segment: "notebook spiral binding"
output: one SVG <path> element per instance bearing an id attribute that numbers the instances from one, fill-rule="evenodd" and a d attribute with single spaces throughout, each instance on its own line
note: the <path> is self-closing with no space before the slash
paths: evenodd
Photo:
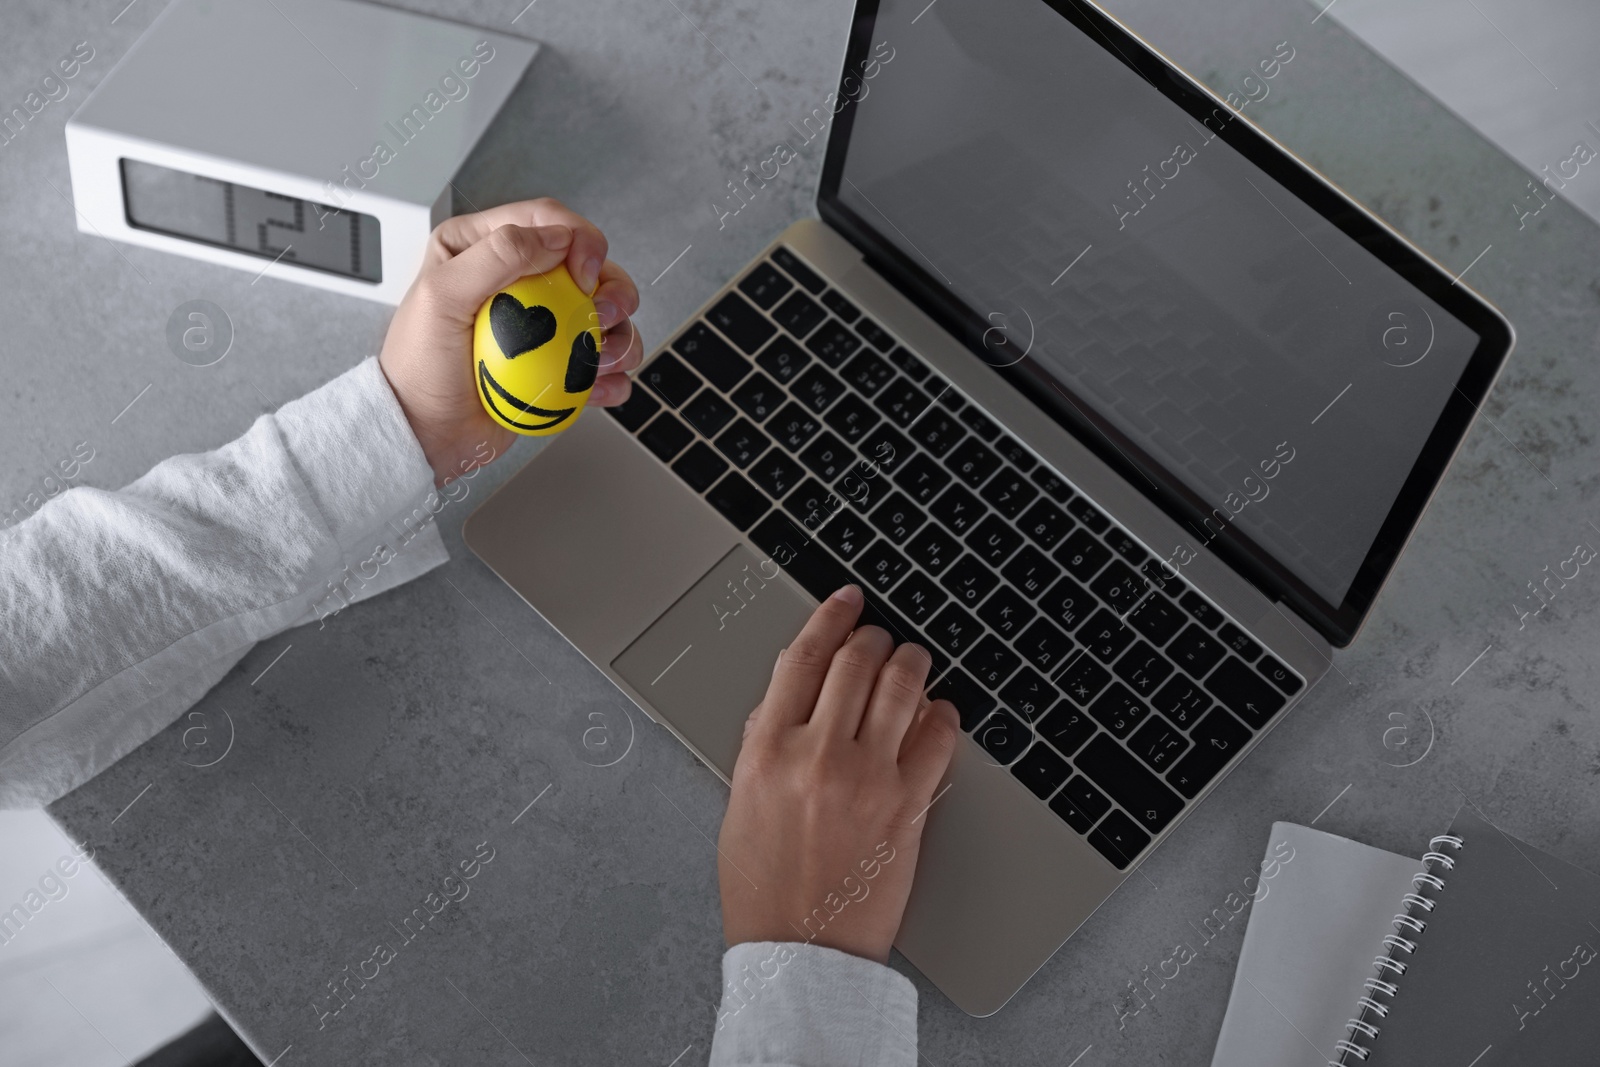
<path id="1" fill-rule="evenodd" d="M 1399 954 L 1412 955 L 1419 945 L 1414 938 L 1427 928 L 1426 915 L 1434 910 L 1438 898 L 1420 894 L 1425 888 L 1437 894 L 1444 889 L 1445 880 L 1433 873 L 1434 866 L 1446 873 L 1453 869 L 1456 860 L 1438 849 L 1445 847 L 1458 852 L 1465 846 L 1462 838 L 1450 835 L 1440 835 L 1429 840 L 1430 849 L 1422 858 L 1427 869 L 1413 876 L 1413 890 L 1402 898 L 1402 911 L 1394 916 L 1392 922 L 1396 932 L 1383 938 L 1386 954 L 1374 958 L 1374 976 L 1364 982 L 1364 994 L 1358 999 L 1358 1016 L 1347 1021 L 1348 1037 L 1334 1043 L 1340 1059 L 1327 1061 L 1328 1067 L 1345 1067 L 1368 1059 L 1371 1054 L 1370 1042 L 1376 1039 L 1399 988 L 1393 980 L 1405 975 L 1407 965 Z M 1414 910 L 1422 913 L 1422 917 L 1412 914 Z"/>

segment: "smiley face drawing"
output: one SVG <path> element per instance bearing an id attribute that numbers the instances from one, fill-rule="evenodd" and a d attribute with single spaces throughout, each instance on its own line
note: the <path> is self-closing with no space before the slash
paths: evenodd
<path id="1" fill-rule="evenodd" d="M 573 423 L 586 402 L 598 374 L 601 333 L 592 299 L 581 291 L 563 265 L 545 274 L 524 277 L 497 293 L 479 309 L 474 328 L 474 370 L 480 399 L 493 421 L 518 434 L 535 436 L 557 433 Z"/>

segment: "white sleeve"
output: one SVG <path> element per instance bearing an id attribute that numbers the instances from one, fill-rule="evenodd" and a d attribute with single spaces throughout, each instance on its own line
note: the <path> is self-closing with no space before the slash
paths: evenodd
<path id="1" fill-rule="evenodd" d="M 917 998 L 915 988 L 906 977 L 886 966 L 836 950 L 803 943 L 758 942 L 732 946 L 723 957 L 724 988 L 708 1067 L 835 1067 L 868 1063 L 877 1067 L 915 1067 L 917 1060 Z"/>
<path id="2" fill-rule="evenodd" d="M 449 558 L 432 520 L 443 500 L 433 488 L 433 474 L 376 360 L 369 359 L 320 388 L 257 420 L 243 436 L 211 452 L 170 458 L 119 491 L 72 487 L 0 537 L 0 809 L 46 804 L 74 789 L 170 724 L 228 672 L 257 641 L 414 578 Z"/>

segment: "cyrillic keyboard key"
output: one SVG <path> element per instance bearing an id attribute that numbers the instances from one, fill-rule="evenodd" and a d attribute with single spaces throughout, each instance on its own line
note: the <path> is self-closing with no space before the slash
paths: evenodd
<path id="1" fill-rule="evenodd" d="M 1151 717 L 1130 737 L 1129 746 L 1139 758 L 1158 773 L 1163 773 L 1172 767 L 1190 744 L 1175 727 L 1160 717 Z"/>
<path id="2" fill-rule="evenodd" d="M 1077 632 L 1077 636 L 1096 657 L 1108 664 L 1115 661 L 1135 638 L 1135 632 L 1121 623 L 1116 616 L 1104 608 L 1099 608 Z"/>
<path id="3" fill-rule="evenodd" d="M 1039 721 L 1038 733 L 1063 755 L 1070 757 L 1095 733 L 1097 728 L 1086 712 L 1066 701 L 1060 701 Z"/>
<path id="4" fill-rule="evenodd" d="M 982 517 L 986 511 L 982 503 L 964 488 L 958 485 L 951 485 L 930 507 L 930 512 L 953 533 L 964 536 Z"/>
<path id="5" fill-rule="evenodd" d="M 966 554 L 940 578 L 940 584 L 954 595 L 958 603 L 969 608 L 974 608 L 985 599 L 998 583 L 998 578 L 971 555 Z"/>
<path id="6" fill-rule="evenodd" d="M 879 593 L 887 594 L 910 569 L 910 561 L 880 538 L 855 564 L 855 569 L 869 585 Z"/>
<path id="7" fill-rule="evenodd" d="M 766 452 L 750 471 L 750 478 L 774 499 L 783 499 L 804 477 L 804 470 L 778 447 Z"/>
<path id="8" fill-rule="evenodd" d="M 1113 682 L 1111 686 L 1092 702 L 1088 710 L 1091 716 L 1111 733 L 1120 738 L 1125 737 L 1148 715 L 1148 707 L 1130 690 L 1120 682 Z"/>
<path id="9" fill-rule="evenodd" d="M 797 376 L 811 362 L 811 357 L 792 340 L 785 336 L 778 336 L 756 358 L 757 364 L 780 383 L 787 383 Z"/>
<path id="10" fill-rule="evenodd" d="M 739 468 L 746 468 L 759 456 L 763 454 L 770 444 L 769 439 L 763 434 L 748 420 L 741 418 L 718 437 L 715 443 L 718 450 Z"/>
<path id="11" fill-rule="evenodd" d="M 830 319 L 808 337 L 805 342 L 806 349 L 831 368 L 839 368 L 862 344 L 859 338 L 836 320 Z"/>
<path id="12" fill-rule="evenodd" d="M 1075 647 L 1071 639 L 1050 623 L 1043 619 L 1035 619 L 1014 642 L 1016 649 L 1027 661 L 1046 674 L 1052 674 Z"/>
<path id="13" fill-rule="evenodd" d="M 937 575 L 961 554 L 962 549 L 958 541 L 936 523 L 928 523 L 907 545 L 907 550 L 912 559 L 931 574 Z"/>
<path id="14" fill-rule="evenodd" d="M 971 615 L 956 604 L 952 603 L 945 606 L 924 629 L 930 639 L 937 645 L 952 656 L 959 656 L 972 646 L 984 632 L 982 625 Z"/>
<path id="15" fill-rule="evenodd" d="M 979 617 L 991 627 L 1003 639 L 1009 641 L 1015 638 L 1037 613 L 1027 602 L 1008 586 L 1002 584 L 983 604 L 978 610 Z"/>
<path id="16" fill-rule="evenodd" d="M 851 510 L 845 509 L 820 529 L 819 538 L 844 560 L 850 561 L 863 550 L 875 535 L 865 520 Z"/>
<path id="17" fill-rule="evenodd" d="M 1212 705 L 1214 700 L 1183 674 L 1176 674 L 1150 697 L 1151 704 L 1162 714 L 1182 729 L 1189 730 Z"/>
<path id="18" fill-rule="evenodd" d="M 1013 711 L 1027 721 L 1035 721 L 1059 700 L 1059 693 L 1035 671 L 1031 667 L 1023 666 L 999 690 L 1000 699 Z"/>
<path id="19" fill-rule="evenodd" d="M 1248 742 L 1251 733 L 1222 708 L 1213 708 L 1190 733 L 1194 746 L 1167 774 L 1167 780 L 1186 798 L 1193 799 Z"/>
<path id="20" fill-rule="evenodd" d="M 758 372 L 752 375 L 731 394 L 731 398 L 736 406 L 757 423 L 763 422 L 785 403 L 788 397 L 779 386 L 764 374 Z"/>
<path id="21" fill-rule="evenodd" d="M 1139 695 L 1148 699 L 1174 672 L 1174 667 L 1148 644 L 1140 639 L 1115 663 L 1114 673 Z"/>
<path id="22" fill-rule="evenodd" d="M 889 601 L 915 625 L 922 626 L 950 598 L 927 575 L 914 571 L 889 594 Z"/>
<path id="23" fill-rule="evenodd" d="M 914 454 L 902 464 L 894 477 L 895 482 L 909 493 L 916 502 L 926 506 L 952 481 L 952 475 L 940 468 L 932 458 L 923 454 Z"/>
<path id="24" fill-rule="evenodd" d="M 871 514 L 870 519 L 882 534 L 894 545 L 905 545 L 913 534 L 927 521 L 926 515 L 902 493 L 896 491 L 889 495 Z"/>
<path id="25" fill-rule="evenodd" d="M 986 563 L 994 568 L 1002 565 L 1022 543 L 1022 536 L 999 516 L 990 514 L 968 533 L 964 540 L 968 547 Z"/>
<path id="26" fill-rule="evenodd" d="M 1111 680 L 1111 674 L 1090 656 L 1081 652 L 1074 659 L 1069 660 L 1062 672 L 1053 679 L 1055 684 L 1062 689 L 1068 698 L 1080 707 L 1087 708 Z"/>

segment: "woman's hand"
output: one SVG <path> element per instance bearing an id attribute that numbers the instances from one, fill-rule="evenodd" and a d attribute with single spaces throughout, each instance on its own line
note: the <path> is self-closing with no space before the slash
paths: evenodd
<path id="1" fill-rule="evenodd" d="M 626 401 L 632 385 L 626 373 L 640 365 L 643 347 L 629 316 L 638 310 L 639 294 L 628 273 L 607 258 L 607 240 L 592 223 L 549 198 L 510 204 L 446 220 L 430 236 L 421 269 L 392 320 L 378 360 L 440 484 L 482 463 L 481 445 L 487 441 L 496 456 L 508 448 L 516 436 L 493 421 L 481 407 L 472 370 L 473 327 L 479 309 L 494 293 L 522 276 L 542 273 L 564 263 L 581 290 L 592 292 L 603 333 L 599 371 L 588 404 L 608 407 Z"/>
<path id="2" fill-rule="evenodd" d="M 922 647 L 907 643 L 896 648 L 887 632 L 874 626 L 855 627 L 864 603 L 859 589 L 848 585 L 823 603 L 793 643 L 780 655 L 768 693 L 747 722 L 719 844 L 719 874 L 726 939 L 730 945 L 752 941 L 807 941 L 885 963 L 911 890 L 926 813 L 960 736 L 957 710 L 945 700 L 927 702 L 923 691 L 932 660 Z"/>

